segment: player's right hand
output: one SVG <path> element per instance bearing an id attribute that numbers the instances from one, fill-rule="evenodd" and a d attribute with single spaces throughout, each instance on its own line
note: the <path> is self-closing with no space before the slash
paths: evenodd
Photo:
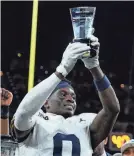
<path id="1" fill-rule="evenodd" d="M 78 59 L 81 59 L 84 54 L 88 52 L 87 51 L 91 50 L 90 49 L 90 48 L 91 47 L 86 44 L 78 42 L 74 43 L 70 43 L 67 47 L 63 54 L 62 60 L 59 66 L 57 67 L 56 71 L 60 73 L 64 76 L 65 76 L 72 70 Z"/>
<path id="2" fill-rule="evenodd" d="M 11 103 L 13 98 L 13 94 L 9 91 L 3 88 L 0 88 L 0 94 L 1 102 L 1 106 L 6 105 L 4 106 L 9 106 Z"/>

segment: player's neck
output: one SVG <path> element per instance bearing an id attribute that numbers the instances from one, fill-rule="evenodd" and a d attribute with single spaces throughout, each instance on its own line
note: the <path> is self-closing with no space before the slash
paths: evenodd
<path id="1" fill-rule="evenodd" d="M 67 118 L 72 117 L 68 114 L 58 114 L 51 112 L 45 112 L 50 114 L 53 115 L 59 115 L 66 119 Z"/>
<path id="2" fill-rule="evenodd" d="M 71 117 L 69 114 L 62 114 L 61 117 L 62 115 L 65 119 Z"/>

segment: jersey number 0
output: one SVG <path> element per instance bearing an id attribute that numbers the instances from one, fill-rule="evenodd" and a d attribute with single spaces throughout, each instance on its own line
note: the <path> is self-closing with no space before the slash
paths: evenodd
<path id="1" fill-rule="evenodd" d="M 75 155 L 80 156 L 80 143 L 78 138 L 73 134 L 68 135 L 59 133 L 58 133 L 54 136 L 53 141 L 54 139 L 54 145 L 53 156 L 62 156 L 62 152 L 63 148 L 62 145 L 62 141 L 71 141 L 72 143 L 72 155 L 70 156 L 77 156 Z"/>

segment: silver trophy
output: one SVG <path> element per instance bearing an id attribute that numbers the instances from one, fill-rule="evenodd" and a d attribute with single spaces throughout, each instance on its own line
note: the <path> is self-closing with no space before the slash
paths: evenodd
<path id="1" fill-rule="evenodd" d="M 73 42 L 80 42 L 89 44 L 90 43 L 89 38 L 90 36 L 93 32 L 93 25 L 96 9 L 96 7 L 89 7 L 85 6 L 87 7 L 80 7 L 70 8 L 70 12 L 71 16 L 72 24 L 74 34 L 74 38 Z M 94 51 L 90 57 L 94 57 L 96 54 Z M 88 52 L 87 55 L 89 54 Z"/>

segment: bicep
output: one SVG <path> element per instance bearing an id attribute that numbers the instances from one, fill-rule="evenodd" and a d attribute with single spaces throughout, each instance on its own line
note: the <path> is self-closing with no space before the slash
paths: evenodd
<path id="1" fill-rule="evenodd" d="M 91 138 L 92 148 L 94 149 L 108 136 L 112 129 L 116 120 L 118 114 L 115 114 L 117 115 L 110 113 L 112 112 L 106 112 L 103 108 L 97 115 L 90 126 L 90 132 Z"/>

